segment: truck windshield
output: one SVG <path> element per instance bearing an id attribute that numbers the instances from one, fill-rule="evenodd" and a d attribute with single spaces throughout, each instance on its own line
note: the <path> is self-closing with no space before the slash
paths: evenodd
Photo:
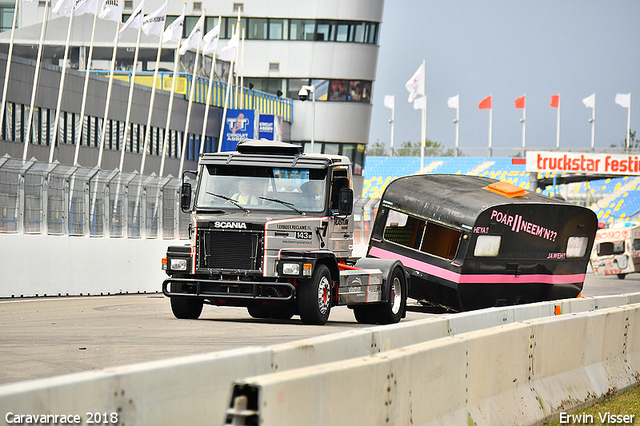
<path id="1" fill-rule="evenodd" d="M 242 167 L 226 165 L 205 165 L 203 169 L 196 204 L 199 208 L 266 210 L 275 211 L 323 212 L 327 204 L 327 170 L 291 168 L 259 167 Z"/>

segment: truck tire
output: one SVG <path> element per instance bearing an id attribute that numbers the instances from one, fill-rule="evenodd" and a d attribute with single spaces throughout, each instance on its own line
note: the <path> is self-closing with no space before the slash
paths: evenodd
<path id="1" fill-rule="evenodd" d="M 357 322 L 363 324 L 375 324 L 377 323 L 375 310 L 378 306 L 366 305 L 359 305 L 353 307 L 354 316 Z"/>
<path id="2" fill-rule="evenodd" d="M 403 316 L 406 308 L 407 292 L 407 288 L 404 274 L 400 268 L 395 268 L 391 276 L 391 280 L 386 290 L 388 294 L 384 295 L 388 302 L 373 306 L 376 310 L 375 320 L 379 324 L 390 324 L 399 322 Z"/>
<path id="3" fill-rule="evenodd" d="M 172 311 L 175 317 L 179 319 L 198 319 L 201 314 L 203 307 L 203 299 L 198 299 L 179 296 L 175 296 L 170 298 L 171 305 Z"/>
<path id="4" fill-rule="evenodd" d="M 248 312 L 249 314 L 252 318 L 261 319 L 265 319 L 269 318 L 269 315 L 265 306 L 261 305 L 252 305 L 247 307 Z"/>
<path id="5" fill-rule="evenodd" d="M 324 325 L 327 321 L 330 313 L 331 305 L 331 293 L 332 281 L 330 271 L 326 265 L 320 264 L 316 266 L 311 280 L 300 283 L 297 288 L 297 299 L 300 317 L 303 323 L 309 325 Z"/>

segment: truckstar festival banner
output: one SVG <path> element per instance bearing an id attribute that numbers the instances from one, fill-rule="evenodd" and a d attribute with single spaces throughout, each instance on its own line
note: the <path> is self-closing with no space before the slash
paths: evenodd
<path id="1" fill-rule="evenodd" d="M 234 151 L 238 142 L 246 138 L 251 140 L 257 136 L 256 128 L 257 126 L 256 119 L 256 111 L 252 110 L 228 110 L 226 117 L 221 151 Z"/>
<path id="2" fill-rule="evenodd" d="M 622 154 L 592 153 L 566 152 L 544 151 L 528 151 L 526 154 L 526 172 L 533 172 L 583 173 L 604 174 L 635 175 L 640 175 L 640 156 L 636 155 Z"/>

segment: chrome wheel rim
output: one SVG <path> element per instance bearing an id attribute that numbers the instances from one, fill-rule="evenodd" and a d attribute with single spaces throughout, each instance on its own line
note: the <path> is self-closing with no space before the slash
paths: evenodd
<path id="1" fill-rule="evenodd" d="M 398 277 L 394 277 L 391 287 L 390 299 L 391 303 L 391 311 L 395 316 L 400 312 L 402 297 L 402 291 L 400 279 Z"/>
<path id="2" fill-rule="evenodd" d="M 319 310 L 321 315 L 326 315 L 329 309 L 330 305 L 330 292 L 331 288 L 329 279 L 325 276 L 322 276 L 319 283 L 318 288 L 318 304 Z"/>

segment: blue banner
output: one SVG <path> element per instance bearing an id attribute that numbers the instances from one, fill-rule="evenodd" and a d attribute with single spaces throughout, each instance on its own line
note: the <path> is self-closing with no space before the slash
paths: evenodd
<path id="1" fill-rule="evenodd" d="M 282 141 L 282 116 L 261 114 L 259 120 L 259 138 L 263 138 L 268 140 L 277 141 Z"/>
<path id="2" fill-rule="evenodd" d="M 238 142 L 244 139 L 254 139 L 256 136 L 256 111 L 252 110 L 228 110 L 227 113 L 223 136 L 221 151 L 234 151 Z"/>

